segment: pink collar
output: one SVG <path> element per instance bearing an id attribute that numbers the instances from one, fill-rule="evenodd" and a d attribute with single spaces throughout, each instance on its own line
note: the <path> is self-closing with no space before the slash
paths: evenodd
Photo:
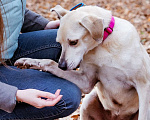
<path id="1" fill-rule="evenodd" d="M 110 27 L 105 28 L 104 31 L 103 42 L 108 36 L 109 35 L 113 32 L 113 29 L 115 24 L 115 20 L 113 16 L 112 15 L 111 20 L 109 26 Z"/>

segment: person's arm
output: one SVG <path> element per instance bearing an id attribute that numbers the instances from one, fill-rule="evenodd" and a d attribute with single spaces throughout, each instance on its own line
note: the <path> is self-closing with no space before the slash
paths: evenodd
<path id="1" fill-rule="evenodd" d="M 54 93 L 56 94 L 53 94 L 49 92 L 40 91 L 35 89 L 28 89 L 22 90 L 18 90 L 18 88 L 4 83 L 0 82 L 0 109 L 5 111 L 9 113 L 10 113 L 14 110 L 16 103 L 16 101 L 27 103 L 37 108 L 42 108 L 48 106 L 53 106 L 57 103 L 59 102 L 62 97 L 62 95 L 60 95 L 60 89 L 59 89 Z M 44 98 L 46 99 L 41 99 Z"/>
<path id="2" fill-rule="evenodd" d="M 16 96 L 17 101 L 24 102 L 29 104 L 37 108 L 42 108 L 48 106 L 53 106 L 57 103 L 59 102 L 62 97 L 62 95 L 60 95 L 60 89 L 59 89 L 54 93 L 56 94 L 53 94 L 49 92 L 42 91 L 34 89 L 26 89 L 24 90 L 18 90 Z"/>
<path id="3" fill-rule="evenodd" d="M 23 33 L 28 32 L 40 30 L 44 30 L 46 26 L 49 22 L 49 20 L 34 12 L 27 9 L 25 11 L 24 21 L 21 32 Z"/>
<path id="4" fill-rule="evenodd" d="M 18 90 L 17 87 L 12 86 L 4 83 L 0 82 L 0 109 L 1 109 L 9 113 L 11 113 L 15 107 L 16 103 L 15 99 L 17 91 Z"/>
<path id="5" fill-rule="evenodd" d="M 60 23 L 60 22 L 59 20 L 53 21 L 49 21 L 49 20 L 34 12 L 27 9 L 26 8 L 24 20 L 24 24 L 23 24 L 21 32 L 23 33 L 28 32 L 40 30 L 49 29 L 55 29 L 59 27 Z"/>

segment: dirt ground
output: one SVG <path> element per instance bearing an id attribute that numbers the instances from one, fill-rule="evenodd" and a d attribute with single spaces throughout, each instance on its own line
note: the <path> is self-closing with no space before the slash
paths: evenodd
<path id="1" fill-rule="evenodd" d="M 150 0 L 27 0 L 27 8 L 28 8 L 33 11 L 40 14 L 50 20 L 56 20 L 57 18 L 56 14 L 49 11 L 50 9 L 58 4 L 65 8 L 66 9 L 70 9 L 77 4 L 81 2 L 85 3 L 87 5 L 94 5 L 102 7 L 106 9 L 111 10 L 113 15 L 127 20 L 131 22 L 136 28 L 139 34 L 141 39 L 141 43 L 142 43 L 149 54 L 150 54 Z M 58 120 L 79 120 L 79 108 L 78 110 L 68 117 L 61 119 Z"/>

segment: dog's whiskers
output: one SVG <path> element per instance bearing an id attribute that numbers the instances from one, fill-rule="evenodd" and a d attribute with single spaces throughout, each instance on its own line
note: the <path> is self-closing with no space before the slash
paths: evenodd
<path id="1" fill-rule="evenodd" d="M 68 67 L 71 68 L 76 64 L 72 61 L 69 65 Z"/>

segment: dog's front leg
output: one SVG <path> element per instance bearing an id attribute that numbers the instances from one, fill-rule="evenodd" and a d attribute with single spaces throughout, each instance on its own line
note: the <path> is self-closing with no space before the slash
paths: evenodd
<path id="1" fill-rule="evenodd" d="M 79 71 L 71 70 L 67 70 L 65 71 L 59 68 L 58 67 L 58 63 L 57 63 L 54 61 L 52 61 L 51 64 L 44 66 L 46 65 L 43 65 L 41 66 L 42 70 L 49 72 L 57 76 L 65 79 L 75 84 L 80 88 L 83 93 L 88 93 L 92 90 L 95 85 L 97 81 L 97 79 L 95 79 L 95 73 L 94 73 L 95 71 L 91 69 L 89 69 L 88 74 L 85 70 L 84 71 L 81 67 Z"/>
<path id="2" fill-rule="evenodd" d="M 149 120 L 148 117 L 148 116 L 150 113 L 148 113 L 149 111 L 149 106 L 150 102 L 149 104 L 150 96 L 150 82 L 149 81 L 145 83 L 141 83 L 141 82 L 137 84 L 136 83 L 136 88 L 138 93 L 139 99 L 139 113 L 138 120 Z"/>
<path id="3" fill-rule="evenodd" d="M 57 76 L 65 79 L 75 84 L 81 89 L 83 93 L 89 93 L 93 88 L 97 81 L 97 79 L 95 79 L 95 74 L 94 67 L 90 67 L 90 69 L 88 69 L 88 74 L 86 71 L 80 70 L 79 71 L 71 70 L 66 71 L 62 70 L 59 68 L 58 67 L 58 63 L 55 62 L 55 61 L 48 59 L 36 59 L 26 58 L 22 58 L 20 59 L 15 62 L 15 66 L 20 67 L 18 68 L 23 68 L 27 69 L 25 68 L 34 69 L 38 69 L 40 70 L 49 72 Z M 86 67 L 87 69 L 87 66 Z"/>
<path id="4" fill-rule="evenodd" d="M 83 72 L 72 70 L 66 71 L 62 70 L 56 66 L 58 66 L 57 64 L 54 68 L 54 66 L 51 68 L 47 67 L 46 70 L 47 71 L 51 73 L 56 75 L 57 76 L 65 79 L 75 84 L 80 88 L 82 92 L 86 94 L 90 92 L 94 87 L 94 86 L 96 83 L 97 82 L 96 79 L 91 78 L 94 76 L 89 77 L 91 76 L 88 76 Z"/>

